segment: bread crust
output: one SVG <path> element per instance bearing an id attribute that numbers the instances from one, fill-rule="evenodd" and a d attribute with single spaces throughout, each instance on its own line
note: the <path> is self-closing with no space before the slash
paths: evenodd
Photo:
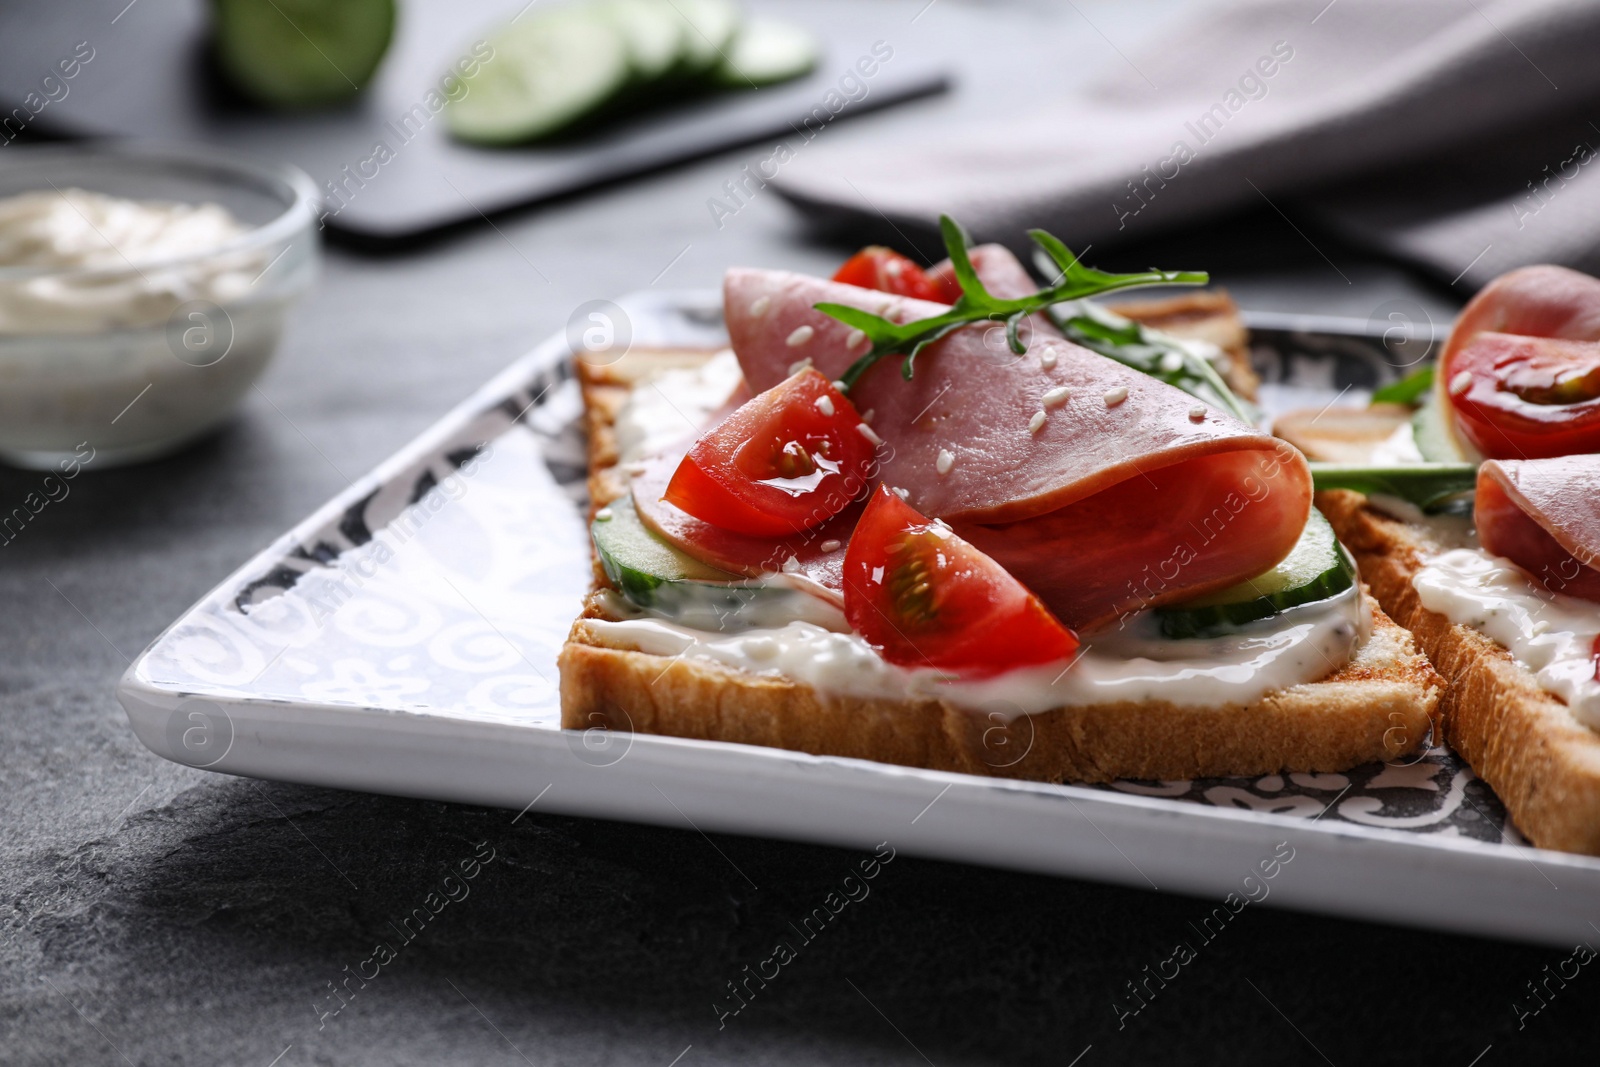
<path id="1" fill-rule="evenodd" d="M 1551 694 L 1501 644 L 1471 628 L 1424 608 L 1412 582 L 1428 553 L 1437 550 L 1426 529 L 1388 516 L 1369 506 L 1361 494 L 1339 489 L 1318 493 L 1316 502 L 1356 559 L 1362 575 L 1386 613 L 1411 632 L 1447 683 L 1441 704 L 1444 738 L 1498 794 L 1521 833 L 1540 847 L 1600 856 L 1600 735 L 1577 721 L 1563 701 Z"/>
<path id="2" fill-rule="evenodd" d="M 1337 771 L 1370 761 L 1396 758 L 1420 746 L 1432 731 L 1442 683 L 1405 631 L 1392 623 L 1369 597 L 1373 634 L 1351 662 L 1319 681 L 1288 687 L 1252 704 L 1205 707 L 1123 702 L 1061 708 L 1012 720 L 930 699 L 907 701 L 824 694 L 784 677 L 747 672 L 703 659 L 660 656 L 628 647 L 598 623 L 607 620 L 604 574 L 596 570 L 596 586 L 559 657 L 563 728 L 606 728 L 757 745 L 942 770 L 1039 780 L 1101 782 L 1119 778 L 1172 779 L 1296 771 Z M 687 353 L 634 352 L 610 367 L 579 366 L 589 435 L 591 504 L 596 510 L 626 491 L 626 475 L 619 470 L 614 420 L 629 390 L 648 366 L 686 365 Z"/>

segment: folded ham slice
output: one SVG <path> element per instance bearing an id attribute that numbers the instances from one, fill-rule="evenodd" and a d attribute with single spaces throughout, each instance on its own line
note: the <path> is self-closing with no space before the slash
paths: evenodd
<path id="1" fill-rule="evenodd" d="M 1475 507 L 1475 521 L 1481 545 L 1487 551 L 1511 560 L 1551 591 L 1600 601 L 1600 455 L 1587 454 L 1547 459 L 1486 461 L 1479 469 Z"/>
<path id="2" fill-rule="evenodd" d="M 886 444 L 880 454 L 883 481 L 904 490 L 913 508 L 945 519 L 1039 594 L 1068 625 L 1087 629 L 1136 608 L 1177 601 L 1257 575 L 1283 558 L 1298 539 L 1310 507 L 1311 483 L 1307 463 L 1294 448 L 1197 402 L 1188 394 L 1058 338 L 1036 336 L 1026 356 L 1016 356 L 1007 347 L 1002 323 L 965 327 L 922 352 L 912 382 L 901 379 L 899 358 L 885 358 L 858 382 L 851 397 Z M 834 378 L 870 347 L 863 337 L 812 306 L 827 301 L 859 307 L 901 322 L 931 316 L 943 307 L 787 272 L 734 269 L 725 278 L 725 315 L 733 346 L 753 391 L 776 385 L 803 358 Z"/>

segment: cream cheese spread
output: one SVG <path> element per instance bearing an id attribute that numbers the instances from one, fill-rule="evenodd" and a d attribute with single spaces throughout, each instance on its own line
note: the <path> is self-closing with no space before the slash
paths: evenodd
<path id="1" fill-rule="evenodd" d="M 862 637 L 847 630 L 842 615 L 834 622 L 796 621 L 730 633 L 700 630 L 642 613 L 612 594 L 605 607 L 618 621 L 589 621 L 608 641 L 660 656 L 701 658 L 753 673 L 790 678 L 826 695 L 887 698 L 897 700 L 935 699 L 1009 718 L 1064 707 L 1124 702 L 1166 701 L 1189 708 L 1252 704 L 1272 692 L 1319 679 L 1347 663 L 1370 632 L 1371 612 L 1358 588 L 1328 600 L 1292 609 L 1226 637 L 1175 641 L 1151 636 L 1154 620 L 1136 615 L 1124 631 L 1088 636 L 1078 654 L 1069 661 L 1013 670 L 989 679 L 962 680 L 932 668 L 904 668 L 885 661 Z"/>
<path id="2" fill-rule="evenodd" d="M 712 415 L 729 401 L 742 382 L 742 371 L 732 349 L 722 351 L 698 367 L 666 370 L 640 383 L 630 393 L 614 422 L 620 463 L 627 464 L 661 453 L 703 431 Z"/>
<path id="3" fill-rule="evenodd" d="M 1537 586 L 1510 561 L 1476 548 L 1454 548 L 1429 559 L 1413 581 L 1423 606 L 1455 623 L 1471 627 L 1501 644 L 1535 676 L 1540 686 L 1565 702 L 1578 720 L 1592 729 L 1600 729 L 1600 684 L 1595 681 L 1594 641 L 1600 633 L 1600 604 L 1549 592 Z"/>

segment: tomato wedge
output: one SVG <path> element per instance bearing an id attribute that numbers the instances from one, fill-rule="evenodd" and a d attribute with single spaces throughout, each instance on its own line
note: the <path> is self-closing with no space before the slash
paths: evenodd
<path id="1" fill-rule="evenodd" d="M 834 281 L 919 299 L 948 302 L 942 289 L 933 282 L 920 266 L 910 259 L 884 246 L 873 245 L 864 248 L 843 264 L 833 277 Z"/>
<path id="2" fill-rule="evenodd" d="M 1600 451 L 1600 342 L 1527 336 L 1487 331 L 1478 333 L 1448 355 L 1442 369 L 1459 431 L 1488 458 L 1544 458 Z"/>
<path id="3" fill-rule="evenodd" d="M 1036 597 L 1001 566 L 943 525 L 920 514 L 882 485 L 872 495 L 847 548 L 843 572 L 846 621 L 892 664 L 933 667 L 971 678 L 991 676 L 1018 667 L 1054 662 L 1070 657 L 1080 644 L 1076 635 L 1054 617 Z"/>
<path id="4" fill-rule="evenodd" d="M 695 442 L 673 475 L 662 498 L 693 517 L 738 533 L 776 537 L 797 533 L 823 523 L 859 498 L 876 472 L 876 447 L 861 430 L 862 420 L 852 403 L 820 373 L 808 367 L 750 400 Z"/>

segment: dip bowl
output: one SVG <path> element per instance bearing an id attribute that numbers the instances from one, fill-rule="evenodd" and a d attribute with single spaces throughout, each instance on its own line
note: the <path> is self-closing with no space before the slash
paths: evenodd
<path id="1" fill-rule="evenodd" d="M 243 228 L 241 233 L 162 252 L 157 258 L 123 254 L 110 237 L 97 266 L 22 266 L 0 260 L 0 462 L 39 470 L 70 463 L 98 468 L 150 459 L 172 451 L 223 423 L 259 378 L 278 346 L 288 308 L 313 280 L 319 261 L 316 188 L 306 174 L 290 166 L 259 165 L 213 151 L 103 144 L 84 146 L 9 146 L 0 157 L 0 199 L 26 193 L 65 194 L 75 189 L 129 200 L 221 205 Z M 78 212 L 85 225 L 100 233 L 89 215 Z"/>

